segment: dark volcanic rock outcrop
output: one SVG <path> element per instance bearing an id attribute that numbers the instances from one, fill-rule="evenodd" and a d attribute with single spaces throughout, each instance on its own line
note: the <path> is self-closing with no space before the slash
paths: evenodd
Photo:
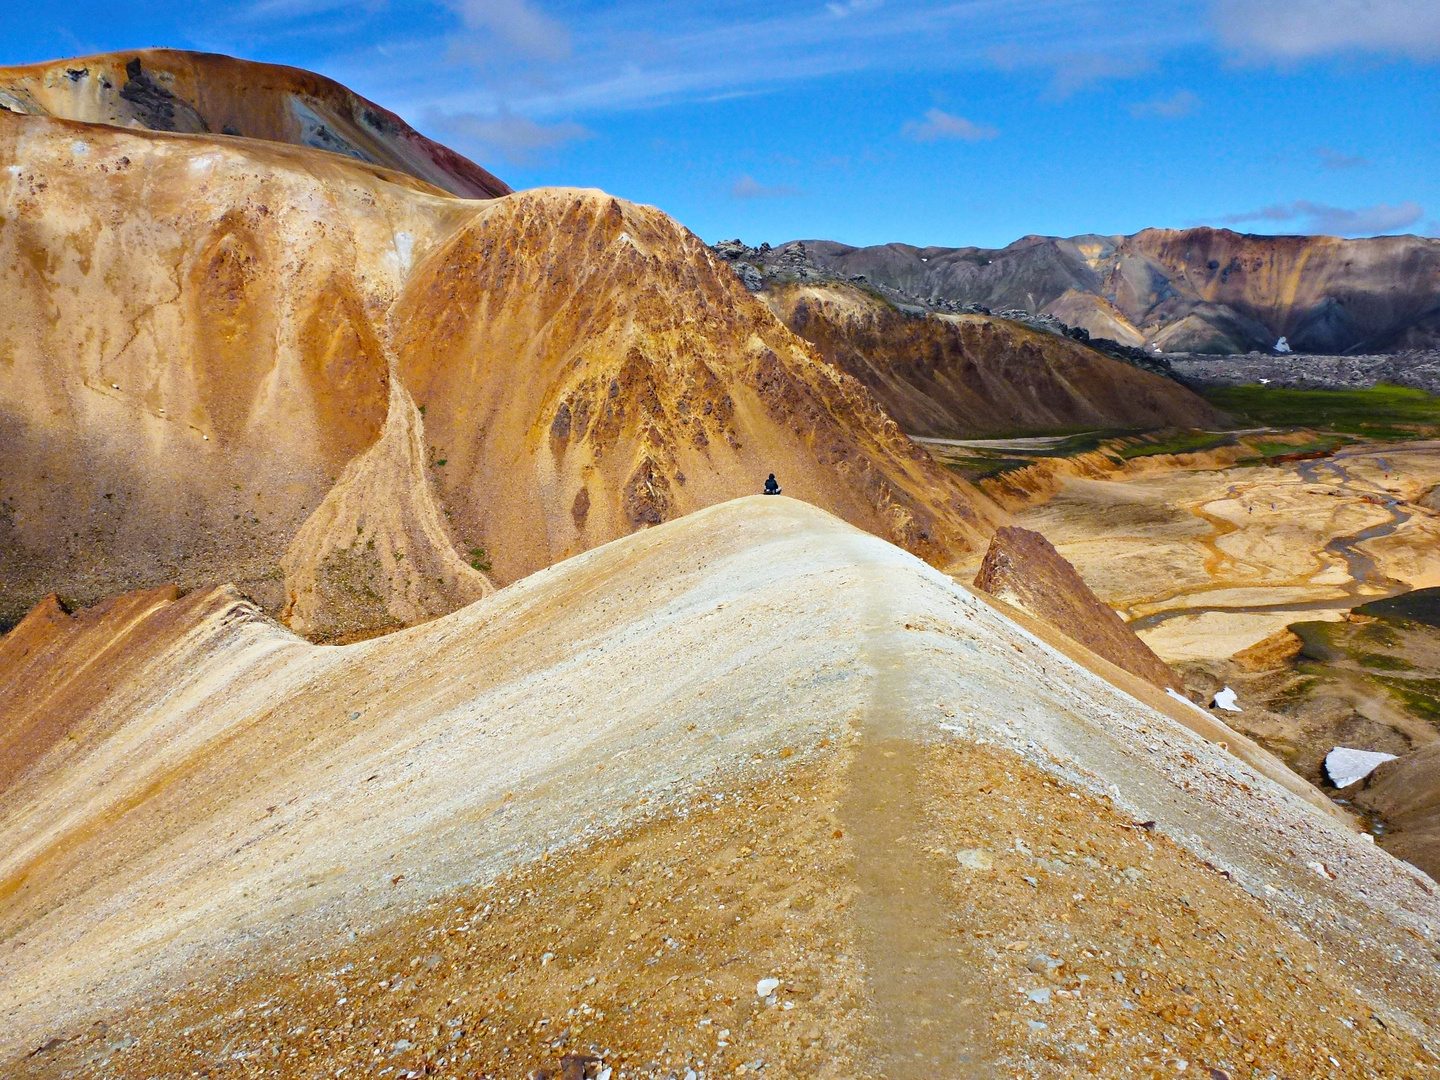
<path id="1" fill-rule="evenodd" d="M 1045 621 L 1106 660 L 1162 688 L 1180 688 L 1180 682 L 1172 670 L 1129 628 L 1115 611 L 1100 601 L 1071 566 L 1041 534 L 1018 527 L 1001 527 L 992 540 L 973 585 Z"/>

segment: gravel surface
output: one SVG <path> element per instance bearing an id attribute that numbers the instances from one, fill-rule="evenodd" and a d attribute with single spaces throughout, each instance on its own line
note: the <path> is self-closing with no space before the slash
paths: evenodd
<path id="1" fill-rule="evenodd" d="M 1258 383 L 1265 379 L 1280 387 L 1312 389 L 1360 389 L 1385 383 L 1421 389 L 1433 394 L 1440 394 L 1440 351 L 1414 351 L 1395 354 L 1347 356 L 1292 354 L 1216 356 L 1183 354 L 1166 354 L 1174 375 L 1191 384 L 1225 386 Z"/>

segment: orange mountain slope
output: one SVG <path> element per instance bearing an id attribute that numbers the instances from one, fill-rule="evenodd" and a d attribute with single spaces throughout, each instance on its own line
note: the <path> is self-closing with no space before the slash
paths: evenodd
<path id="1" fill-rule="evenodd" d="M 999 513 L 907 439 L 859 383 L 832 366 L 777 321 L 695 237 L 653 208 L 631 206 L 597 192 L 536 191 L 488 204 L 417 269 L 391 315 L 400 373 L 425 413 L 426 434 L 445 466 L 436 469 L 441 496 L 461 534 L 483 538 L 500 581 L 513 580 L 585 547 L 756 489 L 768 472 L 777 472 L 786 493 L 822 506 L 939 564 L 983 542 Z"/>
<path id="2" fill-rule="evenodd" d="M 49 591 L 86 603 L 125 590 L 175 582 L 187 588 L 229 581 L 306 634 L 328 638 L 422 621 L 483 595 L 487 566 L 502 584 L 628 532 L 755 489 L 772 470 L 792 492 L 941 564 L 981 546 L 1001 512 L 909 441 L 864 390 L 782 327 L 691 234 L 660 213 L 593 192 L 537 191 L 486 202 L 456 200 L 404 174 L 280 142 L 129 130 L 0 111 L 0 454 L 0 618 L 14 620 Z"/>
<path id="3" fill-rule="evenodd" d="M 300 69 L 241 60 L 222 55 L 163 49 L 145 49 L 0 69 L 0 109 L 93 123 L 170 132 L 207 133 L 282 142 L 335 152 L 365 162 L 404 172 L 464 198 L 491 198 L 509 193 L 508 185 L 458 153 L 421 135 L 396 115 L 327 78 Z"/>
<path id="4" fill-rule="evenodd" d="M 1222 421 L 1213 408 L 1182 384 L 1111 358 L 1077 342 L 1001 319 L 975 315 L 907 315 L 855 286 L 795 284 L 773 288 L 765 294 L 779 317 L 835 364 L 864 383 L 909 434 L 947 438 L 1073 430 L 1082 425 L 1110 428 L 1207 427 Z"/>

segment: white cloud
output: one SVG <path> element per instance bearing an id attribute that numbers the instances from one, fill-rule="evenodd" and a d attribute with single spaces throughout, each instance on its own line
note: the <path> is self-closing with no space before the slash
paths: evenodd
<path id="1" fill-rule="evenodd" d="M 431 126 L 464 143 L 469 143 L 499 154 L 512 164 L 523 165 L 532 163 L 547 152 L 568 143 L 591 137 L 592 133 L 579 124 L 569 121 L 552 124 L 541 124 L 530 118 L 503 110 L 487 117 L 471 113 L 450 115 L 434 114 L 426 118 Z"/>
<path id="2" fill-rule="evenodd" d="M 791 197 L 800 194 L 799 190 L 788 185 L 767 186 L 756 181 L 752 176 L 745 174 L 735 181 L 730 190 L 731 198 L 742 200 Z"/>
<path id="3" fill-rule="evenodd" d="M 586 8 L 584 18 L 570 15 L 576 5 L 544 0 L 543 10 L 565 17 L 567 51 L 556 60 L 533 58 L 523 63 L 493 30 L 501 11 L 488 9 L 486 26 L 476 25 L 456 35 L 459 40 L 414 50 L 421 55 L 475 56 L 474 69 L 486 89 L 529 117 L 560 117 L 755 94 L 844 74 L 868 71 L 902 71 L 914 75 L 990 66 L 1039 75 L 1061 96 L 1098 81 L 1130 77 L 1155 69 L 1158 55 L 1204 42 L 1211 31 L 1202 14 L 1210 0 L 1181 0 L 1184 14 L 1170 6 L 1122 0 L 1119 15 L 1103 0 L 922 0 L 880 5 L 871 0 L 838 0 L 763 6 L 740 0 L 710 0 L 702 4 L 663 4 L 655 0 L 621 0 Z M 426 103 L 447 112 L 484 111 L 494 103 L 476 103 L 474 84 L 458 80 L 440 64 L 417 80 L 431 86 Z M 537 51 L 549 40 L 516 15 L 514 39 Z M 517 7 L 555 26 L 535 0 Z M 453 11 L 482 0 L 443 0 Z M 513 15 L 517 0 L 506 0 L 502 8 Z"/>
<path id="4" fill-rule="evenodd" d="M 1177 119 L 1191 115 L 1199 109 L 1200 99 L 1190 90 L 1180 90 L 1170 97 L 1132 105 L 1129 110 L 1136 118 L 1155 117 L 1165 119 Z"/>
<path id="5" fill-rule="evenodd" d="M 1336 54 L 1379 53 L 1422 59 L 1440 58 L 1440 4 L 1434 0 L 1217 0 L 1213 15 L 1223 42 L 1254 59 L 1295 60 Z"/>
<path id="6" fill-rule="evenodd" d="M 467 34 L 464 41 L 458 43 L 460 52 L 475 51 L 483 55 L 493 53 L 498 46 L 521 58 L 548 61 L 562 60 L 571 53 L 570 35 L 566 28 L 524 0 L 453 0 L 451 5 L 460 17 Z"/>
<path id="7" fill-rule="evenodd" d="M 956 140 L 974 142 L 995 138 L 1000 133 L 994 127 L 975 123 L 963 117 L 948 114 L 937 108 L 932 108 L 926 112 L 923 121 L 908 121 L 901 131 L 906 137 L 918 142 L 929 142 L 945 140 Z"/>
<path id="8" fill-rule="evenodd" d="M 1399 231 L 1415 225 L 1424 215 L 1423 207 L 1412 200 L 1395 205 L 1383 204 L 1353 209 L 1343 208 L 1301 200 L 1289 203 L 1272 205 L 1253 211 L 1225 216 L 1219 219 L 1223 224 L 1238 224 L 1258 221 L 1303 223 L 1307 232 L 1343 236 L 1375 235 Z"/>

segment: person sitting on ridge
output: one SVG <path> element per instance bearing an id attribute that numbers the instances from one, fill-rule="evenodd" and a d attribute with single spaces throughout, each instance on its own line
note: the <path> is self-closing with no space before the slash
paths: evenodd
<path id="1" fill-rule="evenodd" d="M 781 493 L 781 489 L 775 476 L 772 472 L 764 483 L 764 494 L 769 495 L 777 495 Z"/>

